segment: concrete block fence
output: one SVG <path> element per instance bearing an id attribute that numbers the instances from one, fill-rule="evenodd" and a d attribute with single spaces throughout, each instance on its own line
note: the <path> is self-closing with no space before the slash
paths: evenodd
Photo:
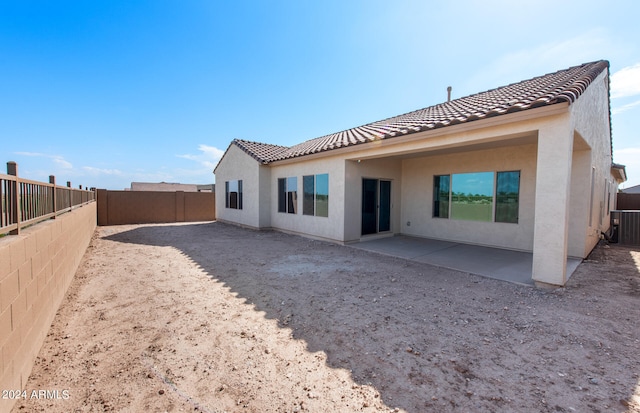
<path id="1" fill-rule="evenodd" d="M 91 202 L 53 219 L 23 229 L 20 234 L 0 237 L 0 391 L 26 390 L 29 395 L 32 390 L 42 390 L 25 388 L 28 377 L 57 311 L 72 280 L 95 230 L 97 222 L 97 202 Z M 0 413 L 9 412 L 17 400 L 0 397 Z"/>

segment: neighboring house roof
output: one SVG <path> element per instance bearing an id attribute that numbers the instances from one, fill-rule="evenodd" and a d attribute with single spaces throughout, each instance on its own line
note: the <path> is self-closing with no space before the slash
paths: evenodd
<path id="1" fill-rule="evenodd" d="M 156 183 L 138 182 L 131 182 L 131 191 L 175 191 L 194 192 L 198 192 L 198 185 L 192 184 L 169 183 L 165 182 Z"/>
<path id="2" fill-rule="evenodd" d="M 492 117 L 565 102 L 573 103 L 600 74 L 609 67 L 609 62 L 604 60 L 584 64 L 534 78 L 454 100 L 325 136 L 309 140 L 291 147 L 287 147 L 236 139 L 232 143 L 263 164 L 341 148 L 454 125 Z"/>
<path id="3" fill-rule="evenodd" d="M 215 192 L 215 184 L 206 184 L 202 185 L 196 185 L 198 193 L 199 192 Z"/>
<path id="4" fill-rule="evenodd" d="M 634 186 L 621 190 L 621 192 L 629 194 L 640 194 L 640 185 L 635 185 L 637 186 Z"/>

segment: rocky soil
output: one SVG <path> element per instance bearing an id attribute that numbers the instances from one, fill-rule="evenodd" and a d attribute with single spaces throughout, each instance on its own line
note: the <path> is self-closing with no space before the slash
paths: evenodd
<path id="1" fill-rule="evenodd" d="M 99 227 L 40 352 L 26 389 L 58 391 L 59 398 L 24 398 L 15 405 L 13 412 L 375 412 L 640 412 L 640 250 L 601 244 L 577 270 L 565 288 L 546 291 L 275 232 L 256 232 L 218 223 L 185 224 Z"/>

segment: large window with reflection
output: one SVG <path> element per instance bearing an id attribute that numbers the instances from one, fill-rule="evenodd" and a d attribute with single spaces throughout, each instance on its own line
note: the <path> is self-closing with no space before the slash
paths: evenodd
<path id="1" fill-rule="evenodd" d="M 494 174 L 491 172 L 480 172 L 476 173 L 453 174 L 451 188 L 451 219 L 479 221 L 485 221 L 490 222 L 492 218 L 493 194 L 493 178 Z"/>
<path id="2" fill-rule="evenodd" d="M 278 212 L 296 214 L 298 206 L 297 184 L 297 177 L 290 177 L 286 178 L 278 178 Z"/>
<path id="3" fill-rule="evenodd" d="M 509 171 L 505 172 L 498 172 L 496 175 L 496 191 L 495 214 L 495 221 L 497 222 L 518 223 L 519 201 L 520 171 Z"/>
<path id="4" fill-rule="evenodd" d="M 433 217 L 475 221 L 518 223 L 519 203 L 520 171 L 500 171 L 498 172 L 477 172 L 434 176 L 433 197 Z"/>
<path id="5" fill-rule="evenodd" d="M 433 216 L 441 218 L 449 218 L 449 207 L 450 185 L 450 175 L 439 175 L 434 177 L 434 199 Z"/>
<path id="6" fill-rule="evenodd" d="M 328 199 L 329 195 L 328 188 L 328 174 L 319 174 L 317 175 L 311 175 L 303 176 L 303 215 L 316 215 L 314 216 L 328 217 Z"/>
<path id="7" fill-rule="evenodd" d="M 225 207 L 233 209 L 242 209 L 243 200 L 242 193 L 242 180 L 232 180 L 225 182 Z"/>

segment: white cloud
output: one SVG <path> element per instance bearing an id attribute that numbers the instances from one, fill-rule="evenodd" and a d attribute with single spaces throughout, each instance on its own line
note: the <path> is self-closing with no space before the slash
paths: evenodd
<path id="1" fill-rule="evenodd" d="M 194 161 L 199 163 L 202 167 L 206 168 L 211 171 L 212 171 L 219 160 L 220 160 L 224 153 L 224 151 L 212 146 L 201 144 L 197 149 L 202 153 L 195 155 L 191 154 L 179 155 L 176 156 L 178 157 Z"/>
<path id="2" fill-rule="evenodd" d="M 221 159 L 221 158 L 224 154 L 224 150 L 219 149 L 215 147 L 206 145 L 201 145 L 200 144 L 199 149 L 200 150 L 207 154 L 217 161 Z"/>
<path id="3" fill-rule="evenodd" d="M 51 157 L 51 158 L 55 164 L 64 169 L 72 169 L 73 167 L 73 165 L 69 162 L 65 160 L 61 157 Z"/>
<path id="4" fill-rule="evenodd" d="M 606 34 L 600 29 L 594 29 L 580 35 L 559 41 L 544 44 L 528 49 L 520 50 L 503 56 L 494 61 L 488 66 L 482 69 L 474 76 L 469 79 L 469 85 L 474 93 L 478 91 L 501 86 L 528 78 L 563 69 L 599 59 L 613 47 L 610 43 Z"/>
<path id="5" fill-rule="evenodd" d="M 121 171 L 117 169 L 111 169 L 97 168 L 88 166 L 84 166 L 82 169 L 91 175 L 95 176 L 98 175 L 108 175 L 121 176 L 123 175 L 122 171 Z"/>
<path id="6" fill-rule="evenodd" d="M 613 107 L 612 105 L 612 114 L 618 114 L 637 106 L 640 105 L 640 100 L 618 107 Z"/>
<path id="7" fill-rule="evenodd" d="M 615 150 L 614 151 L 613 159 L 615 163 L 625 165 L 628 181 L 623 184 L 623 187 L 628 187 L 638 185 L 640 184 L 640 147 L 631 147 L 627 148 Z"/>
<path id="8" fill-rule="evenodd" d="M 640 95 L 640 62 L 632 66 L 625 67 L 616 72 L 611 75 L 611 98 L 617 98 Z"/>
<path id="9" fill-rule="evenodd" d="M 35 157 L 42 156 L 48 156 L 46 155 L 41 153 L 29 152 L 15 152 L 15 154 L 25 156 Z"/>

